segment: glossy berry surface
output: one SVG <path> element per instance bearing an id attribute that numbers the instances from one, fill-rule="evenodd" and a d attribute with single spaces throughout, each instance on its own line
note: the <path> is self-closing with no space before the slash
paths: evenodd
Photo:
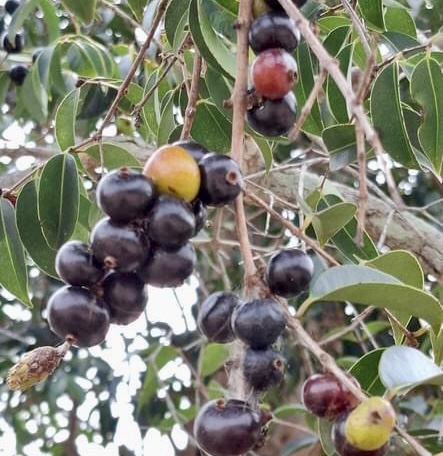
<path id="1" fill-rule="evenodd" d="M 191 201 L 197 196 L 200 186 L 200 173 L 197 161 L 182 147 L 171 145 L 165 145 L 155 151 L 147 161 L 144 167 L 143 172 L 147 177 L 151 178 L 158 192 L 162 194 L 168 194 L 185 201 Z"/>
<path id="2" fill-rule="evenodd" d="M 231 325 L 231 319 L 233 311 L 240 303 L 240 299 L 235 293 L 229 292 L 220 292 L 211 293 L 202 303 L 199 309 L 197 320 L 198 327 L 203 334 L 212 342 L 225 343 L 232 341 L 235 337 Z"/>
<path id="3" fill-rule="evenodd" d="M 243 362 L 243 375 L 248 384 L 257 391 L 263 391 L 282 382 L 284 375 L 284 360 L 280 353 L 273 349 L 268 347 L 268 348 L 257 350 L 251 348 L 247 348 Z"/>
<path id="4" fill-rule="evenodd" d="M 144 262 L 147 256 L 147 248 L 140 238 L 137 232 L 126 226 L 121 226 L 112 222 L 110 218 L 104 218 L 95 225 L 91 233 L 91 248 L 95 257 L 108 268 L 112 269 L 116 269 L 122 272 L 130 272 L 141 266 Z"/>
<path id="5" fill-rule="evenodd" d="M 359 449 L 351 445 L 346 438 L 345 433 L 345 423 L 348 416 L 348 413 L 344 413 L 335 419 L 332 431 L 332 437 L 334 444 L 336 452 L 341 456 L 383 456 L 387 452 L 388 448 L 388 443 L 386 443 L 380 447 L 374 450 L 367 451 Z"/>
<path id="6" fill-rule="evenodd" d="M 195 220 L 195 226 L 194 235 L 195 235 L 205 226 L 208 216 L 208 211 L 205 205 L 198 199 L 197 199 L 193 201 L 192 205 L 192 209 L 194 214 Z"/>
<path id="7" fill-rule="evenodd" d="M 79 287 L 65 286 L 53 293 L 49 299 L 47 308 L 49 325 L 52 331 L 64 340 L 68 336 L 73 336 L 75 339 L 74 345 L 81 347 L 90 347 L 94 345 L 99 344 L 104 340 L 109 329 L 110 319 L 108 311 L 101 301 L 98 301 L 95 295 L 87 289 Z"/>
<path id="8" fill-rule="evenodd" d="M 247 110 L 246 117 L 248 124 L 257 132 L 268 137 L 273 137 L 287 134 L 296 121 L 296 101 L 294 93 L 290 92 L 281 99 L 276 100 L 264 99 L 257 105 Z"/>
<path id="9" fill-rule="evenodd" d="M 15 0 L 7 0 L 4 6 L 6 12 L 11 15 L 14 13 L 19 6 L 19 2 Z"/>
<path id="10" fill-rule="evenodd" d="M 57 253 L 55 260 L 55 268 L 57 273 L 62 280 L 70 285 L 87 287 L 92 286 L 99 282 L 104 277 L 104 271 L 99 263 L 93 256 L 90 247 L 81 241 L 73 240 L 67 242 L 61 246 Z"/>
<path id="11" fill-rule="evenodd" d="M 176 141 L 171 145 L 181 147 L 184 149 L 198 162 L 208 151 L 207 149 L 198 143 L 190 139 L 185 139 L 187 140 L 182 140 Z"/>
<path id="12" fill-rule="evenodd" d="M 20 87 L 23 83 L 27 74 L 28 74 L 28 70 L 25 66 L 21 65 L 19 65 L 12 67 L 9 71 L 9 76 L 12 82 L 13 82 Z"/>
<path id="13" fill-rule="evenodd" d="M 208 153 L 200 160 L 199 165 L 201 176 L 201 185 L 199 197 L 203 204 L 216 206 L 225 204 L 234 200 L 239 194 L 243 186 L 243 178 L 240 170 L 236 162 L 226 155 L 214 153 Z"/>
<path id="14" fill-rule="evenodd" d="M 110 313 L 111 323 L 126 325 L 136 320 L 143 312 L 146 306 L 148 298 L 143 281 L 134 273 L 128 273 L 112 272 L 107 276 L 102 285 L 103 293 L 102 297 L 108 308 Z"/>
<path id="15" fill-rule="evenodd" d="M 147 212 L 155 200 L 156 194 L 152 181 L 142 174 L 126 167 L 122 167 L 108 173 L 99 181 L 96 192 L 97 204 L 114 222 L 123 223 L 127 223 L 135 219 L 145 216 Z"/>
<path id="16" fill-rule="evenodd" d="M 150 239 L 162 247 L 177 247 L 187 242 L 195 234 L 195 217 L 190 206 L 182 201 L 170 196 L 161 195 L 147 216 L 147 233 Z"/>
<path id="17" fill-rule="evenodd" d="M 290 53 L 296 48 L 300 40 L 300 33 L 293 22 L 286 14 L 278 12 L 270 12 L 261 15 L 251 23 L 249 31 L 249 42 L 250 46 L 256 54 L 271 48 L 281 48 Z"/>
<path id="18" fill-rule="evenodd" d="M 314 270 L 314 265 L 310 257 L 304 251 L 297 249 L 282 249 L 271 256 L 268 262 L 266 272 L 266 279 L 272 293 L 285 297 L 295 296 L 306 289 L 311 281 Z"/>
<path id="19" fill-rule="evenodd" d="M 325 374 L 315 374 L 311 376 L 304 382 L 302 390 L 302 399 L 305 406 L 310 412 L 319 417 L 332 419 L 345 412 L 352 410 L 359 402 L 357 398 L 332 374 L 327 373 Z"/>
<path id="20" fill-rule="evenodd" d="M 168 249 L 163 249 L 159 247 L 155 248 L 146 263 L 137 271 L 142 280 L 146 283 L 159 288 L 170 287 L 177 287 L 183 284 L 186 279 L 192 274 L 196 260 L 196 255 L 194 247 L 189 242 L 176 249 L 172 250 Z"/>
<path id="21" fill-rule="evenodd" d="M 220 399 L 207 402 L 200 410 L 197 415 L 194 422 L 194 436 L 200 448 L 212 456 L 239 456 L 244 454 L 254 447 L 260 437 L 260 432 L 261 428 L 259 412 L 250 408 L 248 404 L 239 400 L 229 400 Z"/>
<path id="22" fill-rule="evenodd" d="M 3 47 L 6 52 L 11 54 L 16 53 L 20 53 L 23 49 L 23 44 L 21 36 L 17 34 L 14 39 L 14 43 L 10 43 L 12 42 L 8 39 L 8 36 L 5 36 L 3 40 Z"/>
<path id="23" fill-rule="evenodd" d="M 280 305 L 274 299 L 255 299 L 253 300 L 244 302 L 234 309 L 232 317 L 232 327 L 236 336 L 252 348 L 259 349 L 265 348 L 273 344 L 282 333 L 286 325 L 286 319 Z"/>
<path id="24" fill-rule="evenodd" d="M 278 0 L 265 0 L 271 10 L 276 11 L 284 11 L 284 8 L 283 8 Z M 292 0 L 292 3 L 298 7 L 302 7 L 307 1 L 308 0 Z"/>
<path id="25" fill-rule="evenodd" d="M 259 53 L 253 62 L 251 68 L 251 78 L 256 91 L 264 97 L 273 100 L 282 98 L 291 90 L 296 78 L 297 65 L 293 57 L 283 49 L 279 48 L 271 48 Z"/>

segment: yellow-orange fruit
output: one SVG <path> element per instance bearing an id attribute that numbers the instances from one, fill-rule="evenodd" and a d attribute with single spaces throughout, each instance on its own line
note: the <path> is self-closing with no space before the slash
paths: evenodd
<path id="1" fill-rule="evenodd" d="M 200 186 L 200 172 L 198 164 L 194 158 L 182 147 L 171 145 L 165 145 L 156 150 L 147 161 L 143 170 L 144 175 L 152 179 L 157 190 L 161 194 L 168 194 L 188 202 L 193 200 L 197 196 Z"/>

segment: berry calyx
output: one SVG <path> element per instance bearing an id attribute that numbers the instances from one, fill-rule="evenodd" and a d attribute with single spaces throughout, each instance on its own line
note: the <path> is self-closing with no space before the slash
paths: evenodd
<path id="1" fill-rule="evenodd" d="M 23 83 L 28 73 L 28 69 L 25 66 L 21 65 L 16 65 L 9 70 L 9 76 L 12 82 L 19 86 L 21 86 Z"/>
<path id="2" fill-rule="evenodd" d="M 165 145 L 156 150 L 147 161 L 143 170 L 144 175 L 152 179 L 157 190 L 161 194 L 168 194 L 188 202 L 192 201 L 198 194 L 200 186 L 200 172 L 197 162 L 190 153 L 180 146 L 169 145 Z"/>
<path id="3" fill-rule="evenodd" d="M 243 375 L 248 384 L 257 391 L 263 391 L 282 382 L 284 375 L 284 360 L 278 351 L 268 347 L 268 348 L 257 350 L 251 348 L 247 348 L 243 362 Z"/>
<path id="4" fill-rule="evenodd" d="M 268 99 L 274 100 L 283 98 L 291 89 L 296 80 L 297 64 L 293 57 L 283 49 L 279 48 L 271 48 L 259 53 L 251 67 L 251 76 L 253 84 L 257 93 Z"/>

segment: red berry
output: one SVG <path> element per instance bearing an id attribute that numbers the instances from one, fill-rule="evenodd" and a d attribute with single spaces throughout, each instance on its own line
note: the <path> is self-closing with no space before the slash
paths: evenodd
<path id="1" fill-rule="evenodd" d="M 260 53 L 253 62 L 251 69 L 251 75 L 253 83 L 257 92 L 266 98 L 274 100 L 283 98 L 291 89 L 296 79 L 297 64 L 292 55 L 280 48 L 272 48 Z"/>

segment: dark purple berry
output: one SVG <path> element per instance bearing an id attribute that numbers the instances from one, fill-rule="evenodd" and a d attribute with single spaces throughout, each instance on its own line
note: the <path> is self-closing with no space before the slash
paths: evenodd
<path id="1" fill-rule="evenodd" d="M 152 252 L 146 263 L 137 271 L 144 283 L 160 288 L 169 287 L 177 287 L 183 284 L 184 282 L 193 272 L 196 260 L 196 255 L 194 247 L 188 242 L 177 249 L 171 250 L 167 250 L 157 246 Z"/>
<path id="2" fill-rule="evenodd" d="M 266 272 L 266 279 L 272 293 L 282 296 L 287 297 L 295 296 L 301 292 L 306 290 L 312 278 L 314 267 L 312 260 L 306 253 L 298 249 L 282 249 L 271 256 L 268 262 Z"/>
<path id="3" fill-rule="evenodd" d="M 220 292 L 211 293 L 201 304 L 198 314 L 197 323 L 200 330 L 211 342 L 226 343 L 232 341 L 235 337 L 231 325 L 231 319 L 234 308 L 239 304 L 240 300 L 237 294 L 229 292 Z"/>
<path id="4" fill-rule="evenodd" d="M 99 263 L 93 256 L 90 247 L 81 241 L 73 240 L 67 242 L 61 246 L 57 253 L 55 260 L 55 268 L 57 273 L 62 280 L 67 283 L 74 286 L 83 286 L 88 287 L 96 284 L 104 277 L 104 271 Z"/>
<path id="5" fill-rule="evenodd" d="M 280 305 L 274 299 L 255 299 L 253 300 L 244 302 L 234 309 L 232 317 L 232 327 L 236 336 L 252 348 L 257 349 L 265 348 L 273 344 L 282 333 L 286 325 L 286 318 Z"/>
<path id="6" fill-rule="evenodd" d="M 12 82 L 19 86 L 21 86 L 23 83 L 28 73 L 28 69 L 24 66 L 22 65 L 18 65 L 13 67 L 9 70 L 9 76 Z"/>
<path id="7" fill-rule="evenodd" d="M 19 2 L 18 2 L 15 0 L 7 0 L 4 6 L 5 7 L 5 11 L 10 15 L 12 15 L 16 10 L 19 6 Z"/>
<path id="8" fill-rule="evenodd" d="M 200 160 L 204 155 L 208 153 L 208 151 L 205 147 L 192 140 L 188 139 L 186 140 L 181 140 L 177 141 L 172 144 L 174 146 L 179 146 L 184 149 L 198 162 L 200 161 Z"/>
<path id="9" fill-rule="evenodd" d="M 143 312 L 146 306 L 148 297 L 145 291 L 145 285 L 136 273 L 128 273 L 112 272 L 107 276 L 102 285 L 103 289 L 103 299 L 110 311 L 111 323 L 126 325 L 136 320 Z"/>
<path id="10" fill-rule="evenodd" d="M 262 99 L 260 103 L 247 110 L 246 115 L 248 123 L 252 129 L 261 134 L 268 137 L 273 137 L 287 134 L 295 122 L 296 116 L 296 100 L 293 93 L 289 92 L 281 99 L 274 100 L 268 99 Z"/>
<path id="11" fill-rule="evenodd" d="M 273 11 L 284 11 L 284 8 L 283 8 L 278 0 L 265 0 L 266 2 Z M 292 0 L 292 3 L 298 7 L 299 8 L 303 6 L 307 1 L 308 0 Z"/>
<path id="12" fill-rule="evenodd" d="M 107 174 L 100 180 L 97 189 L 97 204 L 114 222 L 123 223 L 127 223 L 137 218 L 144 217 L 155 200 L 156 194 L 152 181 L 141 173 L 130 169 L 126 167 L 122 167 Z"/>
<path id="13" fill-rule="evenodd" d="M 47 308 L 49 325 L 52 331 L 62 339 L 69 337 L 75 338 L 74 345 L 81 347 L 88 347 L 99 344 L 104 340 L 108 331 L 110 322 L 109 312 L 102 302 L 89 290 L 85 288 L 68 286 L 64 286 L 53 293 L 48 302 Z"/>
<path id="14" fill-rule="evenodd" d="M 195 219 L 195 228 L 194 235 L 198 234 L 205 225 L 208 217 L 208 211 L 205 205 L 198 199 L 197 199 L 192 203 L 192 207 Z"/>
<path id="15" fill-rule="evenodd" d="M 195 218 L 190 206 L 182 201 L 167 195 L 161 195 L 158 199 L 147 216 L 147 234 L 150 239 L 160 246 L 168 248 L 174 248 L 184 244 L 195 234 Z"/>
<path id="16" fill-rule="evenodd" d="M 240 194 L 243 184 L 243 178 L 240 170 L 236 162 L 226 155 L 214 153 L 208 153 L 199 161 L 199 165 L 201 176 L 201 182 L 200 191 L 198 197 L 205 205 L 222 205 L 231 202 Z"/>
<path id="17" fill-rule="evenodd" d="M 194 423 L 194 436 L 200 448 L 212 456 L 239 456 L 244 454 L 253 448 L 260 438 L 261 427 L 260 420 L 260 413 L 252 408 L 245 402 L 238 400 L 229 400 L 219 399 L 208 402 L 201 408 L 196 417 Z"/>
<path id="18" fill-rule="evenodd" d="M 23 50 L 23 46 L 22 37 L 18 34 L 16 34 L 14 40 L 14 44 L 9 40 L 7 35 L 4 37 L 3 42 L 3 47 L 6 52 L 10 54 L 19 53 Z"/>
<path id="19" fill-rule="evenodd" d="M 276 386 L 282 382 L 284 375 L 284 360 L 280 353 L 268 347 L 268 348 L 257 350 L 249 348 L 246 351 L 243 363 L 243 374 L 245 379 L 251 387 L 258 391 L 263 391 L 272 386 Z"/>
<path id="20" fill-rule="evenodd" d="M 288 52 L 293 52 L 300 40 L 300 33 L 293 22 L 285 13 L 277 12 L 270 12 L 261 15 L 251 23 L 249 31 L 249 43 L 251 47 L 256 54 L 271 48 L 282 48 Z"/>
<path id="21" fill-rule="evenodd" d="M 141 241 L 140 237 L 136 231 L 126 226 L 121 226 L 116 224 L 109 218 L 104 218 L 97 223 L 93 229 L 91 235 L 91 248 L 95 257 L 107 267 L 118 270 L 121 272 L 132 272 L 143 264 L 147 256 L 148 252 L 145 243 Z"/>

